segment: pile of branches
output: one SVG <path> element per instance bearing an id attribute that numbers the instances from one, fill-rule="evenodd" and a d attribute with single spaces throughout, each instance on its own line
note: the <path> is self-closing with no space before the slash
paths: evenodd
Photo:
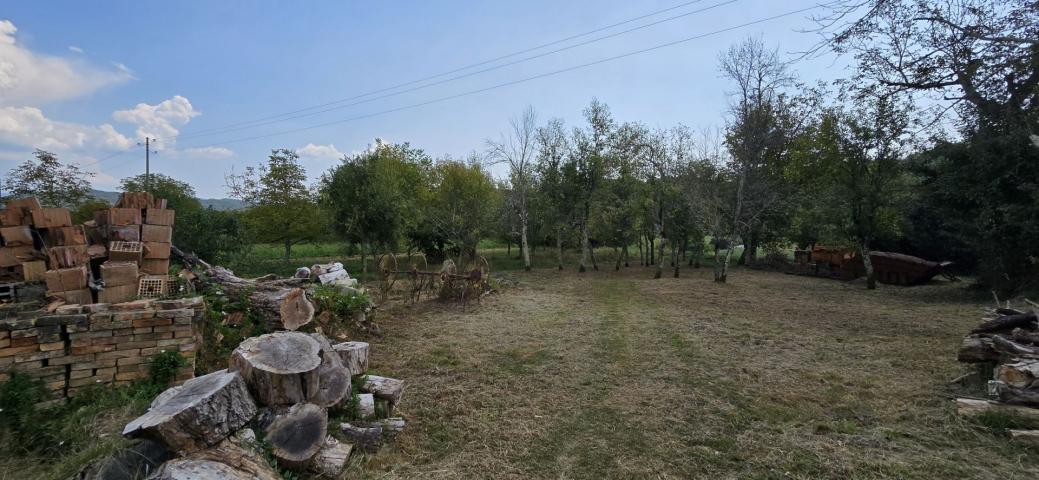
<path id="1" fill-rule="evenodd" d="M 988 383 L 989 394 L 1004 403 L 1039 408 L 1039 319 L 1036 312 L 1039 304 L 1026 300 L 1028 308 L 1012 308 L 1009 302 L 1000 307 L 997 299 L 997 306 L 987 311 L 983 321 L 964 338 L 958 353 L 959 362 L 981 364 L 985 371 L 992 366 L 992 379 Z"/>

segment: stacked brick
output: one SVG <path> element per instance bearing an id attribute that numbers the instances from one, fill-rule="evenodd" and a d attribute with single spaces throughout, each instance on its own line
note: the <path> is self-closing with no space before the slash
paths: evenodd
<path id="1" fill-rule="evenodd" d="M 201 297 L 172 300 L 137 300 L 120 304 L 71 305 L 60 307 L 54 312 L 8 310 L 6 319 L 0 320 L 0 372 L 19 371 L 40 379 L 55 399 L 70 397 L 91 385 L 106 384 L 122 385 L 148 377 L 148 360 L 163 351 L 177 351 L 188 361 L 176 379 L 182 381 L 193 377 L 196 350 L 200 335 L 198 327 L 203 320 L 205 308 Z M 6 381 L 10 373 L 0 373 L 0 381 Z"/>
<path id="2" fill-rule="evenodd" d="M 142 192 L 123 193 L 114 207 L 95 212 L 95 220 L 73 226 L 68 208 L 43 208 L 35 197 L 8 201 L 4 209 L 0 209 L 0 282 L 46 282 L 48 295 L 67 304 L 120 303 L 140 296 L 140 277 L 150 275 L 162 278 L 150 296 L 162 296 L 165 292 L 170 257 L 174 211 L 166 208 L 166 199 L 155 199 L 151 194 Z"/>

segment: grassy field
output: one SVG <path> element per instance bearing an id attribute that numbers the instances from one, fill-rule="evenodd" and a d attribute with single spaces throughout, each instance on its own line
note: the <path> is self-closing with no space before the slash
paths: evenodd
<path id="1" fill-rule="evenodd" d="M 984 298 L 976 298 L 961 284 L 942 282 L 911 288 L 884 286 L 868 292 L 861 281 L 846 283 L 737 268 L 726 285 L 711 282 L 709 269 L 688 270 L 682 278 L 652 280 L 647 268 L 582 274 L 549 270 L 512 274 L 520 284 L 464 313 L 454 306 L 423 302 L 414 306 L 394 305 L 379 312 L 384 338 L 372 339 L 374 371 L 406 379 L 409 387 L 400 408 L 410 425 L 392 449 L 352 465 L 353 474 L 366 478 L 1033 478 L 1039 473 L 1039 450 L 1011 444 L 1003 432 L 1008 419 L 964 420 L 955 414 L 950 398 L 959 393 L 947 382 L 970 369 L 954 360 L 960 338 L 977 321 Z"/>

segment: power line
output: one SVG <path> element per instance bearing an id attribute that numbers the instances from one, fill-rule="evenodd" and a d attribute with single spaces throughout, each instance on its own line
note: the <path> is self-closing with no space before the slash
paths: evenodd
<path id="1" fill-rule="evenodd" d="M 676 45 L 746 27 L 809 11 L 823 7 L 823 4 L 817 4 L 810 7 L 790 11 L 780 14 L 701 34 L 601 59 L 594 61 L 498 84 L 457 94 L 441 97 L 435 99 L 372 113 L 314 125 L 265 134 L 202 145 L 198 145 L 188 148 L 200 148 L 211 147 L 293 133 L 344 123 L 442 102 L 488 91 L 576 70 Z"/>
<path id="2" fill-rule="evenodd" d="M 259 118 L 254 120 L 190 132 L 183 134 L 183 138 L 201 136 L 210 132 L 223 130 L 275 119 L 346 102 L 412 85 L 488 64 L 501 60 L 562 43 L 650 17 L 704 1 L 702 0 L 693 0 L 660 10 L 570 36 L 471 64 L 450 70 L 360 94 L 350 97 L 336 100 L 279 114 Z"/>
<path id="3" fill-rule="evenodd" d="M 343 105 L 338 105 L 328 108 L 311 112 L 269 120 L 264 122 L 253 122 L 248 125 L 205 133 L 200 133 L 179 135 L 175 137 L 179 139 L 194 138 L 215 135 L 254 128 L 267 125 L 310 116 L 359 105 L 420 90 L 514 65 L 619 36 L 666 22 L 682 18 L 736 2 L 737 0 L 727 0 L 722 2 L 700 9 L 666 18 L 642 25 L 553 50 L 535 55 L 526 57 L 510 62 L 463 74 L 403 90 L 361 100 Z"/>

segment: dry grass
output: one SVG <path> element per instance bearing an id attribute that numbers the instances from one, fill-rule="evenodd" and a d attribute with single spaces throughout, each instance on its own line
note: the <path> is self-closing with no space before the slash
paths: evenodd
<path id="1" fill-rule="evenodd" d="M 396 445 L 367 460 L 353 462 L 351 474 L 371 478 L 1032 478 L 1039 473 L 1039 452 L 1015 445 L 984 426 L 958 418 L 952 409 L 948 381 L 969 369 L 955 362 L 955 352 L 962 334 L 977 322 L 980 304 L 959 284 L 937 284 L 907 289 L 887 286 L 869 292 L 860 284 L 737 269 L 726 284 L 714 284 L 707 270 L 684 271 L 684 278 L 652 280 L 649 269 L 634 268 L 619 272 L 574 273 L 543 270 L 519 276 L 521 284 L 467 312 L 427 302 L 414 306 L 394 306 L 379 313 L 385 337 L 373 340 L 373 370 L 407 379 L 408 389 L 400 409 L 410 425 Z"/>

